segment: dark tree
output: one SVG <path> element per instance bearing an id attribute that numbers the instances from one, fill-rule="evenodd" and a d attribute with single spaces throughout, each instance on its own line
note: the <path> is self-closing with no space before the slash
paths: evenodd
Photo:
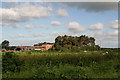
<path id="1" fill-rule="evenodd" d="M 55 43 L 52 49 L 58 51 L 73 51 L 88 50 L 98 50 L 100 47 L 97 45 L 95 45 L 95 39 L 93 37 L 89 37 L 84 35 L 78 36 L 80 37 L 74 36 L 69 36 L 65 35 L 63 36 L 59 36 L 55 39 Z"/>
<path id="2" fill-rule="evenodd" d="M 1 43 L 2 49 L 8 49 L 9 47 L 9 41 L 5 40 Z"/>

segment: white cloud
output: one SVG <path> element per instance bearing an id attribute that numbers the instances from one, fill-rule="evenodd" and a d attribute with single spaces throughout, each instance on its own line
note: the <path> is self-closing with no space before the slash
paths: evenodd
<path id="1" fill-rule="evenodd" d="M 68 15 L 67 11 L 65 10 L 67 9 L 58 9 L 57 14 L 58 17 L 67 17 Z"/>
<path id="2" fill-rule="evenodd" d="M 34 33 L 36 34 L 32 34 L 31 37 L 46 37 L 48 35 L 44 33 Z"/>
<path id="3" fill-rule="evenodd" d="M 33 34 L 15 34 L 10 36 L 10 38 L 15 39 L 21 39 L 25 38 L 24 39 L 32 38 L 36 37 L 35 38 L 39 37 L 43 37 L 44 35 L 44 37 L 48 35 L 44 33 L 35 33 Z"/>
<path id="4" fill-rule="evenodd" d="M 8 23 L 9 24 L 16 24 L 16 23 L 28 21 L 32 19 L 43 18 L 50 17 L 51 15 L 52 8 L 50 6 L 46 7 L 40 6 L 41 5 L 37 6 L 39 5 L 33 5 L 29 3 L 24 3 L 22 4 L 21 4 L 17 6 L 14 8 L 0 8 L 0 18 L 2 18 L 2 23 L 4 24 Z M 11 26 L 13 25 L 8 25 Z M 4 26 L 3 24 L 2 26 Z"/>
<path id="5" fill-rule="evenodd" d="M 26 4 L 21 4 L 18 8 L 20 9 L 15 9 L 16 11 L 21 13 L 21 16 L 33 18 L 47 17 L 51 16 L 50 11 L 53 9 L 50 7 L 45 7 L 36 5 L 36 7 L 34 4 L 34 6 L 28 3 L 24 3 Z M 22 13 L 23 13 L 23 14 L 22 15 Z"/>
<path id="6" fill-rule="evenodd" d="M 118 37 L 118 30 L 113 30 L 115 31 L 101 31 L 93 33 L 92 36 L 94 36 L 100 38 L 115 37 Z"/>
<path id="7" fill-rule="evenodd" d="M 62 25 L 62 23 L 58 21 L 53 21 L 52 20 L 51 25 L 58 26 Z"/>
<path id="8" fill-rule="evenodd" d="M 59 36 L 61 34 L 58 32 L 53 32 L 49 35 L 54 36 Z"/>
<path id="9" fill-rule="evenodd" d="M 27 36 L 23 34 L 16 34 L 18 35 L 14 34 L 16 35 L 12 35 L 9 37 L 13 39 L 20 38 L 25 38 Z"/>
<path id="10" fill-rule="evenodd" d="M 0 25 L 3 26 L 10 26 L 14 28 L 20 28 L 20 25 L 13 23 L 1 23 L 0 21 Z"/>
<path id="11" fill-rule="evenodd" d="M 114 29 L 120 28 L 120 26 L 118 26 L 118 20 L 114 20 L 110 22 L 109 25 L 111 28 L 116 28 Z"/>
<path id="12" fill-rule="evenodd" d="M 103 47 L 118 47 L 118 30 L 114 30 L 116 31 L 102 31 L 96 32 L 90 35 L 91 36 L 95 38 L 96 39 L 96 43 Z"/>
<path id="13" fill-rule="evenodd" d="M 118 36 L 118 30 L 114 30 L 116 31 L 109 32 L 109 35 L 114 36 Z"/>
<path id="14" fill-rule="evenodd" d="M 72 21 L 74 22 L 69 22 L 68 26 L 67 26 L 69 30 L 70 31 L 74 33 L 80 33 L 86 30 L 85 29 L 85 28 L 81 26 L 78 22 Z"/>
<path id="15" fill-rule="evenodd" d="M 89 29 L 92 30 L 98 30 L 103 29 L 103 24 L 102 23 L 98 23 L 96 24 L 90 25 Z"/>
<path id="16" fill-rule="evenodd" d="M 24 28 L 29 28 L 27 29 L 34 28 L 48 28 L 46 26 L 40 25 L 36 24 L 38 25 L 28 24 L 24 26 L 26 27 Z"/>

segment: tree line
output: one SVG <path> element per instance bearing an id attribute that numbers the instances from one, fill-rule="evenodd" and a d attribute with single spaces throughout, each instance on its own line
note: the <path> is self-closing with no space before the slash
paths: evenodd
<path id="1" fill-rule="evenodd" d="M 62 36 L 58 36 L 55 40 L 55 43 L 48 43 L 46 42 L 42 43 L 34 44 L 34 46 L 41 46 L 43 44 L 50 44 L 55 45 L 49 50 L 60 51 L 79 51 L 83 50 L 90 51 L 100 50 L 100 46 L 95 44 L 95 38 L 86 36 L 87 35 L 82 35 L 78 37 L 76 36 L 71 36 L 66 35 Z M 1 43 L 2 49 L 10 50 L 14 50 L 15 46 L 9 46 L 9 41 L 5 40 Z"/>
<path id="2" fill-rule="evenodd" d="M 100 46 L 99 45 L 95 45 L 95 39 L 93 37 L 89 37 L 85 35 L 82 35 L 78 37 L 76 36 L 71 36 L 65 35 L 63 36 L 59 36 L 55 39 L 55 43 L 51 50 L 62 51 L 79 51 L 84 50 L 91 51 L 100 50 Z"/>

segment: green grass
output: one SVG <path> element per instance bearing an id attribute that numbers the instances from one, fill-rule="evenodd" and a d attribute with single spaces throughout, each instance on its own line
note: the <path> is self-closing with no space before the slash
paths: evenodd
<path id="1" fill-rule="evenodd" d="M 50 55 L 55 56 L 53 55 L 58 55 L 71 54 L 101 54 L 105 52 L 101 51 L 91 51 L 83 52 L 85 51 L 75 52 L 65 52 L 51 51 L 23 51 L 21 52 L 15 52 L 15 54 L 20 55 L 25 55 L 29 54 L 34 55 Z M 3 54 L 4 54 L 4 53 L 3 52 Z"/>
<path id="2" fill-rule="evenodd" d="M 120 62 L 120 54 L 116 53 L 112 53 L 103 55 L 102 53 L 103 53 L 102 51 L 94 52 L 60 52 L 44 51 L 38 52 L 40 51 L 33 51 L 31 52 L 25 52 L 7 53 L 8 54 L 4 53 L 3 56 L 3 74 L 3 78 L 40 78 L 45 79 L 43 78 L 50 79 L 57 79 L 55 78 L 64 79 L 68 79 L 72 80 L 78 78 L 118 78 L 120 75 L 120 65 L 119 60 Z M 7 68 L 6 66 L 7 63 Z M 19 64 L 19 68 L 18 66 Z M 15 69 L 17 70 L 14 70 Z"/>

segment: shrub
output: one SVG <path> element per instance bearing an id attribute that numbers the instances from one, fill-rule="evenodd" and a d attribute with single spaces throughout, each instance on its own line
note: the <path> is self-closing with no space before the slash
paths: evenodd
<path id="1" fill-rule="evenodd" d="M 3 61 L 2 66 L 3 67 L 2 70 L 4 72 L 10 72 L 8 71 L 13 72 L 20 72 L 20 68 L 23 63 L 23 61 L 19 59 L 18 55 L 17 55 L 12 52 L 5 52 L 7 53 L 3 55 L 2 58 L 2 63 Z"/>

